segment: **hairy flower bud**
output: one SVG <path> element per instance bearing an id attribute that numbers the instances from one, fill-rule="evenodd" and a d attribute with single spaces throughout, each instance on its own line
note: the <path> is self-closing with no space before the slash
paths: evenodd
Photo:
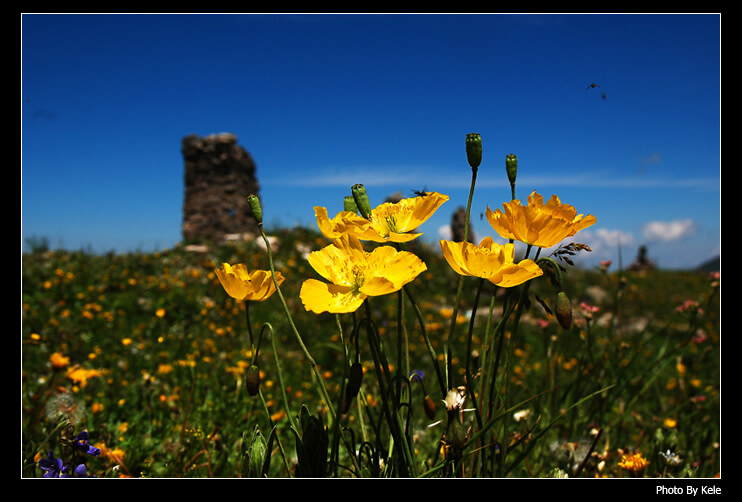
<path id="1" fill-rule="evenodd" d="M 247 197 L 249 205 L 258 224 L 261 225 L 263 220 L 262 214 L 262 210 L 258 196 L 252 194 Z"/>
<path id="2" fill-rule="evenodd" d="M 264 437 L 256 425 L 250 444 L 247 446 L 247 433 L 243 434 L 243 477 L 248 478 L 260 478 L 265 477 L 267 464 L 270 460 L 270 454 L 268 445 Z"/>
<path id="3" fill-rule="evenodd" d="M 358 212 L 358 208 L 354 199 L 352 195 L 350 196 L 345 196 L 344 199 L 344 211 L 347 211 L 352 212 L 357 214 Z"/>
<path id="4" fill-rule="evenodd" d="M 361 184 L 353 185 L 351 189 L 353 198 L 360 213 L 364 218 L 368 219 L 371 214 L 371 208 L 369 200 L 366 191 L 365 187 Z"/>
<path id="5" fill-rule="evenodd" d="M 509 154 L 506 158 L 506 170 L 509 181 L 511 184 L 515 184 L 517 173 L 517 157 L 513 154 Z"/>
<path id="6" fill-rule="evenodd" d="M 558 322 L 565 330 L 570 328 L 572 319 L 572 309 L 570 300 L 564 291 L 560 291 L 557 295 L 556 306 L 555 311 Z"/>
<path id="7" fill-rule="evenodd" d="M 480 165 L 482 158 L 482 145 L 481 136 L 477 133 L 470 133 L 466 135 L 466 152 L 469 165 L 476 170 Z"/>
<path id="8" fill-rule="evenodd" d="M 260 374 L 259 369 L 256 365 L 252 365 L 247 369 L 246 378 L 246 386 L 249 396 L 255 396 L 258 394 L 260 383 Z"/>

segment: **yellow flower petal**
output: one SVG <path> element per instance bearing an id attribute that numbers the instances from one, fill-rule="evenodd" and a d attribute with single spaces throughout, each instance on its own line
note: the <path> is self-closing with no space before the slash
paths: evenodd
<path id="1" fill-rule="evenodd" d="M 370 227 L 365 234 L 367 239 L 379 242 L 407 242 L 423 234 L 411 233 L 431 217 L 442 204 L 449 200 L 449 196 L 434 192 L 429 192 L 422 196 L 403 199 L 396 203 L 384 203 L 372 210 L 370 221 Z"/>
<path id="2" fill-rule="evenodd" d="M 314 207 L 316 220 L 319 228 L 323 235 L 329 239 L 336 239 L 347 233 L 362 234 L 368 229 L 370 222 L 365 219 L 350 211 L 340 211 L 334 218 L 329 219 L 326 207 Z"/>
<path id="3" fill-rule="evenodd" d="M 337 313 L 346 313 L 353 312 L 358 309 L 365 299 L 366 295 L 353 292 L 353 288 L 351 287 L 325 283 L 314 279 L 307 279 L 302 285 L 300 293 L 300 297 L 306 310 L 319 314 L 324 312 Z"/>
<path id="4" fill-rule="evenodd" d="M 528 206 L 522 206 L 519 199 L 503 204 L 504 211 L 499 209 L 493 212 L 488 206 L 486 212 L 487 219 L 495 231 L 504 238 L 518 240 L 525 243 L 543 248 L 547 248 L 555 245 L 565 238 L 573 236 L 579 231 L 592 225 L 597 221 L 595 216 L 578 214 L 573 206 L 561 203 L 560 199 L 554 194 L 545 205 L 542 196 L 534 191 L 528 198 Z"/>
<path id="5" fill-rule="evenodd" d="M 214 270 L 226 292 L 232 297 L 241 301 L 248 300 L 257 301 L 261 301 L 265 300 L 275 292 L 275 285 L 270 271 L 256 270 L 249 274 L 247 268 L 242 262 L 233 266 L 227 263 L 223 263 L 221 268 Z M 280 285 L 285 279 L 280 272 L 276 272 L 276 282 Z"/>
<path id="6" fill-rule="evenodd" d="M 380 296 L 398 291 L 405 285 L 413 280 L 421 273 L 427 269 L 425 263 L 412 253 L 398 251 L 389 246 L 383 246 L 374 250 L 368 257 L 365 273 L 360 291 L 370 296 Z"/>
<path id="7" fill-rule="evenodd" d="M 440 240 L 440 244 L 445 258 L 454 271 L 461 275 L 474 276 L 486 279 L 495 284 L 502 287 L 511 287 L 516 286 L 543 274 L 542 270 L 533 260 L 523 260 L 518 263 L 514 263 L 514 247 L 511 243 L 500 245 L 494 242 L 491 237 L 485 237 L 478 246 L 468 242 L 456 242 Z"/>
<path id="8" fill-rule="evenodd" d="M 415 254 L 403 251 L 398 251 L 389 246 L 382 246 L 369 253 L 364 250 L 358 237 L 351 234 L 345 234 L 326 247 L 309 255 L 308 260 L 315 271 L 330 282 L 330 285 L 314 279 L 308 279 L 302 286 L 300 296 L 306 309 L 318 313 L 322 312 L 343 313 L 355 311 L 367 296 L 378 296 L 397 291 L 427 268 Z"/>
<path id="9" fill-rule="evenodd" d="M 368 220 L 352 212 L 342 211 L 330 220 L 325 207 L 315 207 L 315 215 L 319 229 L 328 239 L 336 239 L 345 234 L 351 234 L 362 240 L 368 240 L 381 243 L 394 242 L 408 242 L 423 234 L 414 232 L 419 226 L 429 219 L 440 206 L 450 198 L 448 196 L 435 192 L 430 192 L 422 196 L 403 199 L 396 203 L 387 202 L 380 205 L 371 211 L 370 219 Z"/>

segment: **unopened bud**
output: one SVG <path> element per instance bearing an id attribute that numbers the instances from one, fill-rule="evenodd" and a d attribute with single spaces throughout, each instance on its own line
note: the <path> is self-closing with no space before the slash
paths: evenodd
<path id="1" fill-rule="evenodd" d="M 355 397 L 359 392 L 362 380 L 363 372 L 361 364 L 356 362 L 351 365 L 349 372 L 348 383 L 346 391 L 346 394 L 351 397 Z"/>
<path id="2" fill-rule="evenodd" d="M 366 191 L 365 187 L 361 184 L 353 185 L 351 189 L 353 198 L 360 213 L 364 218 L 369 219 L 371 214 L 371 210 L 370 203 Z"/>
<path id="3" fill-rule="evenodd" d="M 351 365 L 348 377 L 346 380 L 346 388 L 343 402 L 340 411 L 340 413 L 344 415 L 349 411 L 352 401 L 357 395 L 360 389 L 363 373 L 362 367 L 360 363 L 356 362 Z"/>
<path id="4" fill-rule="evenodd" d="M 430 395 L 426 395 L 424 399 L 423 405 L 425 413 L 429 420 L 434 420 L 436 412 L 436 408 L 434 400 L 432 399 Z"/>
<path id="5" fill-rule="evenodd" d="M 256 365 L 252 365 L 247 369 L 246 378 L 246 386 L 249 396 L 255 396 L 258 394 L 260 383 L 260 373 L 259 369 Z"/>
<path id="6" fill-rule="evenodd" d="M 556 306 L 555 311 L 557 320 L 564 330 L 570 329 L 572 318 L 572 309 L 570 301 L 567 295 L 561 290 L 557 295 Z"/>
<path id="7" fill-rule="evenodd" d="M 476 133 L 470 133 L 466 135 L 466 152 L 469 165 L 476 170 L 480 165 L 482 158 L 482 143 L 480 134 Z"/>
<path id="8" fill-rule="evenodd" d="M 448 413 L 449 422 L 446 437 L 446 443 L 453 448 L 453 452 L 457 455 L 465 443 L 467 438 L 466 432 L 456 413 Z"/>
<path id="9" fill-rule="evenodd" d="M 262 214 L 262 210 L 258 196 L 252 194 L 247 197 L 249 205 L 258 224 L 262 224 L 263 219 Z"/>
<path id="10" fill-rule="evenodd" d="M 515 184 L 517 173 L 517 157 L 513 154 L 509 154 L 506 158 L 506 170 L 508 178 L 511 184 Z"/>
<path id="11" fill-rule="evenodd" d="M 358 208 L 354 199 L 352 195 L 350 196 L 345 196 L 344 199 L 344 211 L 349 211 L 357 214 L 358 212 Z"/>

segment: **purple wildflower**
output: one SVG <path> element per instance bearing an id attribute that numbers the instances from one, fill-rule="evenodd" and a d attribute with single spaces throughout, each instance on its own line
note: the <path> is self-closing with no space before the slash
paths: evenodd
<path id="1" fill-rule="evenodd" d="M 93 478 L 97 476 L 88 475 L 86 467 L 84 464 L 79 464 L 73 473 L 69 473 L 69 468 L 65 466 L 62 470 L 62 475 L 61 473 L 60 478 Z"/>
<path id="2" fill-rule="evenodd" d="M 39 468 L 46 472 L 43 475 L 44 478 L 58 478 L 63 467 L 63 461 L 54 457 L 52 450 L 50 448 L 47 458 L 43 458 L 38 461 Z"/>
<path id="3" fill-rule="evenodd" d="M 83 431 L 77 435 L 73 444 L 75 448 L 93 456 L 97 456 L 100 454 L 101 450 L 89 444 L 87 431 Z"/>

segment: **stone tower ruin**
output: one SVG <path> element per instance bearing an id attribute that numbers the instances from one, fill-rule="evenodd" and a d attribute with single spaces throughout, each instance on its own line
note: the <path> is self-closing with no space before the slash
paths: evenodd
<path id="1" fill-rule="evenodd" d="M 243 234 L 258 234 L 258 229 L 246 198 L 251 194 L 258 195 L 259 187 L 256 176 L 256 166 L 251 156 L 245 149 L 238 145 L 236 135 L 229 133 L 222 133 L 203 137 L 190 135 L 183 138 L 181 148 L 185 166 L 185 194 L 183 208 L 182 234 L 185 241 L 198 242 L 220 242 L 232 236 Z"/>

